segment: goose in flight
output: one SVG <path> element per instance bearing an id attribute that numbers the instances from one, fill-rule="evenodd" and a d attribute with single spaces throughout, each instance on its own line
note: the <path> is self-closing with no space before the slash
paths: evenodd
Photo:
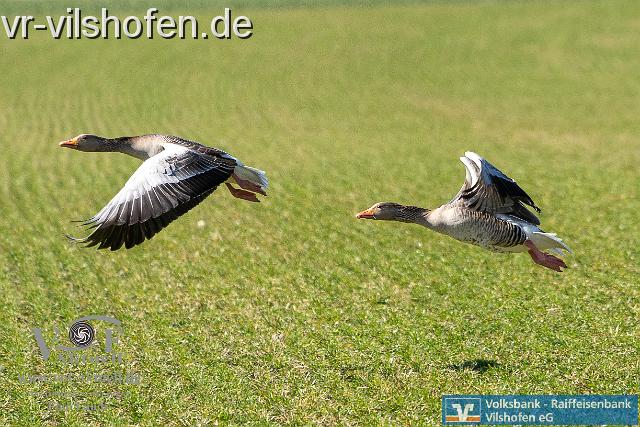
<path id="1" fill-rule="evenodd" d="M 83 134 L 58 144 L 62 147 L 88 152 L 118 152 L 130 155 L 144 161 L 110 202 L 90 219 L 81 222 L 92 231 L 87 237 L 80 239 L 67 236 L 72 240 L 102 249 L 116 250 L 124 246 L 128 249 L 152 237 L 174 220 L 194 207 L 224 183 L 234 197 L 253 202 L 260 202 L 255 193 L 266 195 L 268 181 L 264 172 L 245 165 L 236 158 L 220 150 L 174 136 L 154 134 L 130 137 L 107 138 L 88 134 Z M 236 188 L 228 181 L 231 177 L 240 188 Z"/>
<path id="2" fill-rule="evenodd" d="M 563 256 L 562 250 L 571 251 L 556 234 L 543 232 L 539 227 L 540 221 L 525 205 L 529 206 L 539 213 L 540 209 L 518 184 L 477 154 L 472 152 L 467 152 L 460 158 L 466 169 L 466 179 L 457 195 L 449 202 L 433 210 L 387 202 L 377 203 L 355 216 L 360 219 L 386 220 L 415 223 L 449 236 L 463 242 L 473 244 L 496 252 L 528 252 L 535 263 L 559 272 L 567 267 L 563 260 L 543 251 L 550 251 Z"/>

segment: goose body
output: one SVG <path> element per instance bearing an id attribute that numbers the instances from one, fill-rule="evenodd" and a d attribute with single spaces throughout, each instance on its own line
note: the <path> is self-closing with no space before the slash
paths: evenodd
<path id="1" fill-rule="evenodd" d="M 63 147 L 88 152 L 118 152 L 130 155 L 144 161 L 120 190 L 94 217 L 82 222 L 91 230 L 91 234 L 82 239 L 70 238 L 87 246 L 96 246 L 100 249 L 108 248 L 116 250 L 124 246 L 128 249 L 150 239 L 170 223 L 197 205 L 224 183 L 234 197 L 258 203 L 256 193 L 266 195 L 268 181 L 264 172 L 244 165 L 240 160 L 223 151 L 174 136 L 154 134 L 131 137 L 109 138 L 84 134 L 58 144 Z M 235 188 L 228 181 L 231 177 L 242 188 Z"/>
<path id="2" fill-rule="evenodd" d="M 559 258 L 543 251 L 549 250 L 559 255 L 563 255 L 563 250 L 571 251 L 554 233 L 546 233 L 539 228 L 540 219 L 525 206 L 533 208 L 537 212 L 541 212 L 531 198 L 511 179 L 476 153 L 467 152 L 460 158 L 466 168 L 466 177 L 461 189 L 451 201 L 433 210 L 387 202 L 375 204 L 370 208 L 357 214 L 357 218 L 388 220 L 416 223 L 465 243 L 473 244 L 495 252 L 528 252 L 536 263 L 558 272 L 567 265 Z"/>
<path id="3" fill-rule="evenodd" d="M 527 236 L 523 228 L 498 216 L 468 209 L 464 207 L 445 205 L 430 212 L 429 217 L 430 228 L 463 242 L 473 244 L 497 252 L 519 252 Z"/>

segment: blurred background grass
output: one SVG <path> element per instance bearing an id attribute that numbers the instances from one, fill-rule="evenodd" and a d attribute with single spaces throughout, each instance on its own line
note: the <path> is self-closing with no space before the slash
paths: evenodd
<path id="1" fill-rule="evenodd" d="M 7 391 L 0 399 L 0 418 L 4 424 L 204 424 L 218 422 L 438 424 L 442 393 L 630 393 L 639 390 L 638 196 L 640 67 L 640 4 L 629 1 L 513 2 L 347 5 L 319 2 L 312 8 L 249 2 L 233 12 L 253 18 L 255 35 L 249 40 L 53 40 L 40 32 L 28 40 L 0 40 L 0 173 L 0 290 L 5 297 L 0 301 L 0 374 Z M 249 164 L 267 170 L 273 187 L 262 205 L 243 203 L 220 191 L 140 248 L 113 253 L 84 250 L 67 242 L 63 233 L 82 234 L 68 220 L 90 217 L 115 194 L 139 163 L 119 154 L 86 154 L 59 149 L 56 142 L 84 132 L 115 136 L 156 132 L 175 134 L 227 150 Z M 353 213 L 383 199 L 433 208 L 453 197 L 465 175 L 457 157 L 466 150 L 477 151 L 517 180 L 543 209 L 543 228 L 559 233 L 575 251 L 566 274 L 556 274 L 533 265 L 526 255 L 499 256 L 414 226 L 354 221 Z M 73 385 L 27 386 L 16 381 L 19 373 L 67 372 L 64 367 L 41 361 L 29 328 L 50 327 L 90 313 L 109 314 L 123 321 L 126 366 L 142 375 L 141 386 L 94 386 L 98 390 L 130 392 L 125 399 L 104 412 L 49 411 L 46 400 L 31 391 L 76 391 Z M 148 5 L 197 16 L 202 25 L 226 5 L 127 2 L 113 5 L 112 13 L 143 15 Z M 43 13 L 53 5 L 35 2 L 9 2 L 2 5 L 1 13 Z"/>
<path id="2" fill-rule="evenodd" d="M 21 13 L 27 10 L 30 14 L 37 13 L 64 13 L 67 7 L 80 7 L 84 11 L 99 10 L 104 7 L 130 11 L 152 7 L 158 8 L 162 11 L 183 11 L 187 12 L 200 11 L 210 11 L 227 7 L 234 8 L 247 7 L 252 9 L 295 8 L 309 8 L 343 6 L 353 7 L 362 6 L 366 7 L 392 4 L 389 0 L 251 0 L 189 0 L 187 4 L 173 0 L 106 0 L 98 4 L 90 0 L 77 0 L 70 4 L 63 0 L 50 0 L 45 2 L 40 0 L 6 0 L 3 5 L 3 13 Z M 400 5 L 426 3 L 460 4 L 469 3 L 469 0 L 433 0 L 420 2 L 416 0 L 395 0 L 393 4 Z"/>

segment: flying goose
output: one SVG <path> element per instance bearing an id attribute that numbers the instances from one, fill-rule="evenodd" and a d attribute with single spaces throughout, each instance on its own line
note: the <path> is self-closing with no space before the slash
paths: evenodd
<path id="1" fill-rule="evenodd" d="M 83 134 L 58 144 L 62 147 L 88 152 L 121 152 L 144 161 L 113 199 L 93 217 L 83 222 L 93 232 L 83 239 L 68 237 L 76 242 L 85 243 L 87 247 L 98 245 L 99 249 L 109 248 L 114 251 L 124 246 L 128 249 L 150 239 L 171 222 L 190 210 L 212 193 L 223 182 L 234 197 L 253 202 L 259 202 L 255 192 L 266 196 L 268 181 L 264 172 L 245 165 L 236 158 L 220 150 L 174 136 L 154 134 L 130 137 L 106 138 L 89 134 Z M 233 178 L 240 188 L 236 188 L 228 182 L 229 178 Z"/>
<path id="2" fill-rule="evenodd" d="M 418 224 L 466 243 L 473 244 L 496 252 L 528 252 L 535 263 L 559 272 L 567 267 L 563 260 L 542 251 L 549 250 L 559 255 L 563 255 L 562 250 L 571 251 L 556 234 L 543 232 L 539 227 L 540 221 L 525 205 L 532 207 L 535 211 L 541 212 L 533 201 L 516 182 L 507 176 L 476 153 L 467 152 L 460 158 L 466 169 L 466 179 L 457 195 L 449 202 L 433 210 L 387 202 L 377 203 L 355 216 L 360 219 L 389 220 Z"/>

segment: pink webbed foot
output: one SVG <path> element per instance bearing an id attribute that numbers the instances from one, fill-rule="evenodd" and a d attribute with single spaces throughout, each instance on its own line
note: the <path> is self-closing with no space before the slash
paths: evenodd
<path id="1" fill-rule="evenodd" d="M 558 272 L 563 272 L 562 268 L 567 268 L 567 266 L 562 259 L 552 255 L 546 253 L 539 250 L 531 241 L 527 240 L 524 244 L 527 248 L 529 248 L 528 252 L 532 259 L 536 264 L 541 265 L 548 268 Z"/>
<path id="2" fill-rule="evenodd" d="M 261 194 L 265 196 L 267 195 L 262 189 L 260 186 L 253 183 L 247 180 L 244 180 L 240 178 L 235 174 L 232 175 L 232 176 L 239 186 L 244 189 L 252 192 Z"/>
<path id="3" fill-rule="evenodd" d="M 230 184 L 229 183 L 225 183 L 230 192 L 234 197 L 252 202 L 260 202 L 260 201 L 255 194 L 249 191 L 244 190 L 235 188 Z"/>

